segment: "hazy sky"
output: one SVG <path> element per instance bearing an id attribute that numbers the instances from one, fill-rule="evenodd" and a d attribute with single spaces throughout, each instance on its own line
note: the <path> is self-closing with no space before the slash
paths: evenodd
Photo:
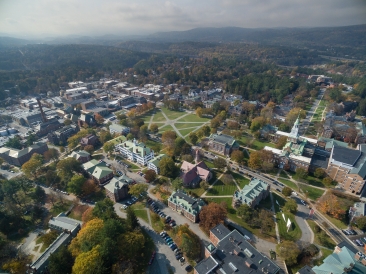
<path id="1" fill-rule="evenodd" d="M 0 33 L 5 34 L 34 36 L 53 35 L 51 36 L 74 34 L 83 35 L 124 34 L 148 34 L 160 31 L 185 30 L 198 27 L 218 27 L 233 26 L 249 28 L 264 27 L 295 27 L 334 26 L 361 24 L 366 24 L 366 0 L 360 0 L 173 0 L 167 1 L 157 0 L 19 0 L 0 0 Z"/>

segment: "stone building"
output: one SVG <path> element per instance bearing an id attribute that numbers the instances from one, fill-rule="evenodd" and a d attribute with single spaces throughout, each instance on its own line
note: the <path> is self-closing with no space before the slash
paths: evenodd
<path id="1" fill-rule="evenodd" d="M 228 135 L 222 134 L 211 134 L 209 137 L 208 146 L 209 144 L 209 150 L 216 152 L 225 156 L 229 156 L 233 150 L 237 150 L 239 147 L 239 145 L 233 137 Z"/>
<path id="2" fill-rule="evenodd" d="M 199 214 L 202 209 L 202 207 L 206 205 L 203 200 L 198 198 L 194 198 L 188 195 L 183 191 L 182 190 L 178 190 L 178 191 L 172 193 L 172 194 L 168 199 L 168 205 L 172 210 L 176 211 L 181 214 L 188 219 L 193 222 L 197 222 L 199 218 Z"/>
<path id="3" fill-rule="evenodd" d="M 4 147 L 0 148 L 0 157 L 5 160 L 9 164 L 17 166 L 21 166 L 30 159 L 33 154 L 36 153 L 43 155 L 44 152 L 48 150 L 48 147 L 46 143 L 39 142 L 32 145 L 26 148 L 19 150 L 19 149 Z"/>
<path id="4" fill-rule="evenodd" d="M 249 207 L 254 208 L 264 199 L 268 197 L 270 188 L 270 185 L 263 181 L 259 179 L 253 177 L 249 184 L 249 185 L 244 186 L 244 188 L 240 191 L 235 191 L 234 196 L 233 194 L 232 206 L 236 208 L 243 204 L 247 204 Z"/>

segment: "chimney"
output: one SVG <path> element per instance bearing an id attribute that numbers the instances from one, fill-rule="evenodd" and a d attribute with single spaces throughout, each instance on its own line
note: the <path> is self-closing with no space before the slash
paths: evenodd
<path id="1" fill-rule="evenodd" d="M 43 111 L 43 110 L 39 97 L 36 98 L 41 114 L 42 120 L 44 123 L 47 122 L 47 118 L 44 112 Z"/>

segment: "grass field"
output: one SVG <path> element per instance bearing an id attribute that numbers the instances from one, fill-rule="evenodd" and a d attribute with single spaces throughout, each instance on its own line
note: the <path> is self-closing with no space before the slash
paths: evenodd
<path id="1" fill-rule="evenodd" d="M 282 170 L 280 173 L 280 177 L 289 179 L 290 178 L 287 174 L 287 173 Z"/>
<path id="2" fill-rule="evenodd" d="M 213 167 L 214 169 L 214 166 L 212 162 L 206 160 L 204 161 L 207 167 L 212 169 Z"/>
<path id="3" fill-rule="evenodd" d="M 277 180 L 289 187 L 293 189 L 294 190 L 298 190 L 298 189 L 297 185 L 293 182 L 285 179 L 281 179 L 281 178 Z"/>
<path id="4" fill-rule="evenodd" d="M 313 264 L 318 266 L 322 264 L 324 259 L 333 253 L 333 250 L 326 249 L 324 248 L 320 248 L 320 250 L 322 254 L 323 255 L 319 258 L 314 260 L 313 263 Z"/>
<path id="5" fill-rule="evenodd" d="M 326 214 L 323 214 L 323 216 L 324 216 L 337 227 L 340 229 L 346 229 L 348 225 L 342 221 L 332 217 Z"/>
<path id="6" fill-rule="evenodd" d="M 162 113 L 160 113 L 162 112 L 157 110 L 155 114 L 154 113 L 153 122 L 165 122 L 166 120 Z"/>
<path id="7" fill-rule="evenodd" d="M 200 188 L 189 189 L 191 188 L 184 188 L 184 189 L 188 194 L 193 193 L 199 197 L 205 192 L 205 190 L 199 187 Z"/>
<path id="8" fill-rule="evenodd" d="M 323 195 L 324 191 L 310 186 L 306 186 L 302 184 L 299 184 L 300 188 L 308 198 L 315 201 L 316 200 Z"/>
<path id="9" fill-rule="evenodd" d="M 169 125 L 167 125 L 161 128 L 159 128 L 159 133 L 163 133 L 163 132 L 171 130 L 172 131 L 174 131 L 173 127 Z"/>
<path id="10" fill-rule="evenodd" d="M 213 187 L 209 189 L 206 195 L 209 196 L 218 196 L 229 195 L 233 195 L 236 190 L 238 190 L 235 184 L 234 183 L 231 185 L 226 185 L 220 180 L 218 180 Z"/>
<path id="11" fill-rule="evenodd" d="M 151 110 L 147 112 L 140 116 L 139 115 L 140 120 L 141 118 L 145 123 L 150 121 L 151 117 L 155 112 L 155 110 Z"/>
<path id="12" fill-rule="evenodd" d="M 320 245 L 326 247 L 326 248 L 335 249 L 333 248 L 337 245 L 336 244 L 328 235 L 329 234 L 324 233 L 324 240 L 322 241 L 320 241 L 319 237 L 320 233 L 315 231 L 315 227 L 318 225 L 313 221 L 311 220 L 307 220 L 308 223 L 312 230 L 314 234 L 314 244 Z"/>
<path id="13" fill-rule="evenodd" d="M 199 122 L 203 123 L 208 121 L 211 119 L 205 118 L 201 118 L 194 114 L 190 114 L 176 121 L 179 122 Z"/>
<path id="14" fill-rule="evenodd" d="M 201 126 L 204 123 L 176 123 L 174 124 L 177 129 L 179 129 L 192 128 Z"/>
<path id="15" fill-rule="evenodd" d="M 281 239 L 284 239 L 292 241 L 296 241 L 301 238 L 302 232 L 300 228 L 296 223 L 294 215 L 290 213 L 284 213 L 286 218 L 286 222 L 284 220 L 282 214 L 282 212 L 279 212 L 276 214 L 277 218 L 278 226 Z M 289 218 L 290 219 L 292 224 L 290 229 L 287 233 L 287 231 L 286 223 Z"/>
<path id="16" fill-rule="evenodd" d="M 170 120 L 173 120 L 178 118 L 188 113 L 185 112 L 177 111 L 170 110 L 166 108 L 162 108 L 161 111 L 163 111 Z"/>
<path id="17" fill-rule="evenodd" d="M 244 177 L 236 173 L 232 173 L 232 175 L 236 181 L 240 188 L 241 189 L 246 185 L 248 185 L 250 181 L 250 179 Z"/>
<path id="18" fill-rule="evenodd" d="M 147 210 L 146 209 L 142 209 L 140 210 L 134 210 L 135 214 L 137 217 L 142 219 L 146 222 L 149 223 Z"/>
<path id="19" fill-rule="evenodd" d="M 190 128 L 192 129 L 187 129 L 179 130 L 180 133 L 184 136 L 188 135 L 191 131 L 192 132 L 196 130 L 196 128 Z"/>
<path id="20" fill-rule="evenodd" d="M 256 150 L 260 150 L 264 148 L 265 146 L 274 147 L 275 147 L 275 144 L 256 139 L 250 136 L 242 136 L 238 141 L 239 144 L 243 146 L 247 146 Z"/>

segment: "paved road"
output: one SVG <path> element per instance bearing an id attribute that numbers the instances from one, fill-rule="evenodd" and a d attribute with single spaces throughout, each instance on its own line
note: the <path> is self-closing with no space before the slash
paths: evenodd
<path id="1" fill-rule="evenodd" d="M 314 235 L 306 220 L 308 218 L 310 210 L 308 207 L 303 205 L 300 198 L 292 195 L 292 197 L 296 202 L 298 206 L 298 210 L 295 216 L 295 219 L 302 232 L 302 237 L 301 235 L 300 241 L 311 243 L 313 243 L 314 239 Z"/>

